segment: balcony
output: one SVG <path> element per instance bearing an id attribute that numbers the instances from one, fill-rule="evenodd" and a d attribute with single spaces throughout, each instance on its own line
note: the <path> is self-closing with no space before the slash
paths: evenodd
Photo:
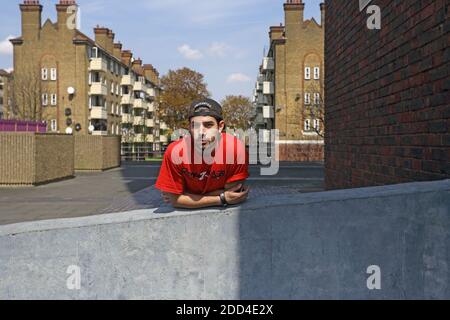
<path id="1" fill-rule="evenodd" d="M 258 93 L 263 91 L 263 83 L 262 81 L 258 81 L 257 83 L 256 81 L 256 92 L 258 92 Z"/>
<path id="2" fill-rule="evenodd" d="M 89 95 L 96 95 L 105 96 L 109 93 L 108 92 L 107 86 L 100 82 L 95 82 L 90 85 Z"/>
<path id="3" fill-rule="evenodd" d="M 264 120 L 263 115 L 262 113 L 257 113 L 255 118 L 254 121 L 255 125 L 259 125 L 264 124 Z"/>
<path id="4" fill-rule="evenodd" d="M 155 123 L 153 119 L 147 119 L 146 122 L 146 126 L 149 127 L 154 127 L 155 125 Z"/>
<path id="5" fill-rule="evenodd" d="M 144 121 L 143 117 L 139 116 L 135 116 L 133 120 L 133 125 L 136 126 L 142 126 L 144 125 Z"/>
<path id="6" fill-rule="evenodd" d="M 163 143 L 168 143 L 168 137 L 164 135 L 161 135 L 160 138 L 160 142 Z"/>
<path id="7" fill-rule="evenodd" d="M 153 143 L 155 142 L 155 138 L 154 135 L 150 134 L 147 134 L 146 137 L 146 142 Z"/>
<path id="8" fill-rule="evenodd" d="M 135 82 L 134 85 L 133 90 L 136 91 L 146 92 L 147 88 L 147 86 L 143 83 L 139 81 Z"/>
<path id="9" fill-rule="evenodd" d="M 131 94 L 126 94 L 122 96 L 121 100 L 121 104 L 124 105 L 133 105 L 135 100 L 134 96 Z"/>
<path id="10" fill-rule="evenodd" d="M 135 81 L 134 77 L 130 75 L 124 75 L 123 77 L 122 75 L 121 84 L 123 86 L 127 86 L 134 87 Z"/>
<path id="11" fill-rule="evenodd" d="M 89 68 L 91 71 L 106 72 L 108 71 L 107 61 L 105 59 L 101 58 L 92 58 L 90 62 L 90 64 Z"/>
<path id="12" fill-rule="evenodd" d="M 269 71 L 274 70 L 274 62 L 273 58 L 269 57 L 265 57 L 263 60 L 263 71 Z"/>
<path id="13" fill-rule="evenodd" d="M 92 107 L 91 112 L 90 110 L 90 115 L 91 119 L 101 119 L 106 120 L 108 119 L 107 110 L 102 107 Z"/>
<path id="14" fill-rule="evenodd" d="M 263 118 L 266 119 L 273 119 L 274 117 L 274 108 L 273 106 L 269 106 L 265 105 L 267 106 L 263 106 Z"/>
<path id="15" fill-rule="evenodd" d="M 151 98 L 155 98 L 156 96 L 156 92 L 154 88 L 147 88 L 146 92 Z"/>
<path id="16" fill-rule="evenodd" d="M 132 139 L 133 142 L 136 143 L 143 143 L 144 141 L 144 135 L 139 133 L 140 134 L 135 134 L 135 135 Z"/>
<path id="17" fill-rule="evenodd" d="M 131 123 L 133 122 L 132 120 L 132 116 L 129 114 L 122 114 L 122 123 L 125 124 Z"/>
<path id="18" fill-rule="evenodd" d="M 262 135 L 262 141 L 259 142 L 263 143 L 270 143 L 271 141 L 271 137 L 270 132 L 271 134 L 270 130 L 265 129 L 261 129 L 263 130 L 260 130 L 260 134 Z"/>
<path id="19" fill-rule="evenodd" d="M 155 110 L 155 105 L 153 101 L 152 103 L 148 103 L 147 105 L 149 113 L 150 112 L 154 112 Z"/>
<path id="20" fill-rule="evenodd" d="M 269 81 L 265 81 L 264 83 L 263 81 L 263 94 L 266 95 L 273 95 L 274 93 L 274 86 L 273 82 Z"/>
<path id="21" fill-rule="evenodd" d="M 135 99 L 134 102 L 133 107 L 137 109 L 142 109 L 146 108 L 146 104 L 143 99 L 139 98 L 137 99 Z"/>
<path id="22" fill-rule="evenodd" d="M 167 130 L 168 128 L 166 123 L 165 122 L 161 122 L 160 126 L 160 130 Z"/>
<path id="23" fill-rule="evenodd" d="M 108 132 L 106 131 L 94 131 L 96 130 L 92 131 L 92 135 L 95 136 L 107 136 L 108 134 Z"/>

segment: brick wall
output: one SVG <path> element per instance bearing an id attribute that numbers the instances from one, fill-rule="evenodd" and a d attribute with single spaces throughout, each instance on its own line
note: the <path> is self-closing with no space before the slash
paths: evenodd
<path id="1" fill-rule="evenodd" d="M 326 0 L 327 11 L 325 43 L 326 69 L 326 123 L 327 127 L 325 152 L 326 166 L 326 184 L 328 189 L 345 188 L 450 178 L 450 16 L 448 0 L 421 0 L 407 1 L 375 0 L 370 3 L 381 7 L 382 19 L 381 30 L 369 30 L 366 25 L 369 14 L 359 11 L 358 1 L 340 1 Z"/>
<path id="2" fill-rule="evenodd" d="M 297 144 L 279 144 L 279 161 L 287 161 L 310 162 L 323 161 L 324 157 L 324 145 L 320 143 L 307 143 L 301 144 L 295 143 Z"/>

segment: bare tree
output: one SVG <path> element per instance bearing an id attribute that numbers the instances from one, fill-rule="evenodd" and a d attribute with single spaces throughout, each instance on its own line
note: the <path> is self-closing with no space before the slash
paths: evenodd
<path id="1" fill-rule="evenodd" d="M 10 108 L 11 116 L 16 119 L 24 120 L 43 121 L 42 88 L 41 76 L 38 64 L 32 61 L 28 61 L 27 63 L 22 64 L 19 70 L 14 70 L 13 91 L 11 104 Z"/>

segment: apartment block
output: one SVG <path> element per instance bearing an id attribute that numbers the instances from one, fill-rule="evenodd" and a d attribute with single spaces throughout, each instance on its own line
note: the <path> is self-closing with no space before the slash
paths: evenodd
<path id="1" fill-rule="evenodd" d="M 37 0 L 25 0 L 20 6 L 22 17 L 22 33 L 20 37 L 11 40 L 14 47 L 14 103 L 22 109 L 21 113 L 11 114 L 9 118 L 23 118 L 47 121 L 49 132 L 104 136 L 109 135 L 123 135 L 123 143 L 147 143 L 155 150 L 160 150 L 158 109 L 159 75 L 155 68 L 149 65 L 143 65 L 140 59 L 134 60 L 131 51 L 122 50 L 122 44 L 115 41 L 115 33 L 108 28 L 97 26 L 94 30 L 95 39 L 92 39 L 77 29 L 75 24 L 78 5 L 75 0 L 61 0 L 56 5 L 57 21 L 53 22 L 49 19 L 42 23 L 42 6 Z M 26 91 L 29 84 L 34 88 L 32 92 Z"/>
<path id="2" fill-rule="evenodd" d="M 270 47 L 260 66 L 254 93 L 253 101 L 255 106 L 254 123 L 256 129 L 263 132 L 263 143 L 269 143 L 271 137 L 270 130 L 275 129 L 279 130 L 279 139 L 277 143 L 280 149 L 280 160 L 295 161 L 318 161 L 323 160 L 323 137 L 325 129 L 324 118 L 324 78 L 325 74 L 324 65 L 324 33 L 325 5 L 321 4 L 322 21 L 320 25 L 314 18 L 308 20 L 304 20 L 304 3 L 300 0 L 288 0 L 284 5 L 285 20 L 284 24 L 270 27 L 269 37 Z"/>

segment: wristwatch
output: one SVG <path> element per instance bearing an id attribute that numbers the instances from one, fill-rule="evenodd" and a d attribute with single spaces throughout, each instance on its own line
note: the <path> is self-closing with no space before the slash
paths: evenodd
<path id="1" fill-rule="evenodd" d="M 222 203 L 223 207 L 227 207 L 228 206 L 228 202 L 226 200 L 225 193 L 221 193 L 220 195 L 220 199 Z"/>

